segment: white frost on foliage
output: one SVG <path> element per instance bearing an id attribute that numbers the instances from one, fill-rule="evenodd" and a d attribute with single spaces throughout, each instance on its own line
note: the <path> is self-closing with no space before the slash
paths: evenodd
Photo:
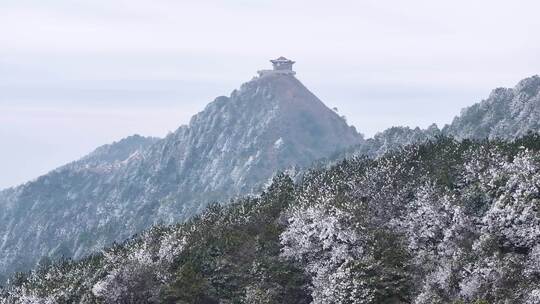
<path id="1" fill-rule="evenodd" d="M 472 263 L 465 265 L 463 269 L 467 269 L 467 273 L 459 284 L 459 293 L 462 299 L 470 301 L 481 298 L 495 290 L 502 288 L 509 279 L 511 264 L 515 263 L 512 257 L 505 257 L 501 258 L 495 255 L 488 257 L 484 257 Z"/>
<path id="2" fill-rule="evenodd" d="M 285 231 L 281 234 L 281 244 L 283 245 L 282 256 L 288 258 L 301 261 L 319 259 L 322 253 L 325 257 L 326 262 L 334 265 L 342 263 L 350 259 L 355 255 L 361 252 L 361 248 L 356 246 L 359 239 L 358 235 L 347 225 L 349 217 L 346 213 L 336 208 L 324 209 L 318 206 L 313 206 L 303 210 L 294 210 L 289 219 L 289 225 Z"/>
<path id="3" fill-rule="evenodd" d="M 363 252 L 360 236 L 355 232 L 354 227 L 351 223 L 351 216 L 343 211 L 331 206 L 327 207 L 317 205 L 304 208 L 297 208 L 291 211 L 288 228 L 281 234 L 282 251 L 281 256 L 305 264 L 305 271 L 313 277 L 313 291 L 312 296 L 315 304 L 320 303 L 328 303 L 331 299 L 335 300 L 336 293 L 335 289 L 336 283 L 340 281 L 341 287 L 351 289 L 347 284 L 354 284 L 354 282 L 349 282 L 347 277 L 348 271 L 344 265 L 348 262 L 361 257 Z"/>
<path id="4" fill-rule="evenodd" d="M 353 263 L 343 263 L 335 270 L 326 276 L 322 273 L 314 278 L 313 281 L 314 286 L 324 286 L 324 288 L 314 288 L 312 295 L 314 299 L 314 303 L 343 303 L 364 304 L 373 303 L 375 296 L 375 291 L 367 285 L 365 281 L 357 276 L 356 271 L 358 270 L 353 271 L 352 267 Z"/>
<path id="5" fill-rule="evenodd" d="M 51 297 L 41 297 L 35 294 L 35 292 L 31 291 L 24 287 L 20 287 L 12 292 L 13 297 L 8 296 L 0 299 L 0 304 L 11 304 L 15 303 L 20 304 L 56 304 L 57 302 Z"/>
<path id="6" fill-rule="evenodd" d="M 132 245 L 124 256 L 113 252 L 104 252 L 105 258 L 113 268 L 109 272 L 106 277 L 96 283 L 92 288 L 92 293 L 97 297 L 102 299 L 107 303 L 116 303 L 121 300 L 129 299 L 132 301 L 141 301 L 151 303 L 157 301 L 160 289 L 170 278 L 170 272 L 166 271 L 171 265 L 177 255 L 181 253 L 185 245 L 186 240 L 181 230 L 170 231 L 156 241 L 159 242 L 156 249 L 155 238 L 151 231 L 141 236 L 142 240 Z"/>
<path id="7" fill-rule="evenodd" d="M 529 254 L 525 265 L 524 274 L 532 280 L 536 278 L 540 277 L 540 244 L 537 244 L 530 252 Z"/>
<path id="8" fill-rule="evenodd" d="M 528 248 L 532 247 L 540 241 L 540 218 L 539 214 L 540 198 L 540 168 L 532 153 L 524 152 L 517 156 L 512 162 L 508 162 L 504 164 L 501 171 L 490 183 L 499 185 L 498 190 L 495 194 L 495 201 L 483 219 L 485 232 L 498 236 L 504 246 L 514 248 Z"/>
<path id="9" fill-rule="evenodd" d="M 525 302 L 525 304 L 536 304 L 540 303 L 540 289 L 533 289 L 527 296 Z"/>
<path id="10" fill-rule="evenodd" d="M 453 209 L 448 197 L 439 198 L 433 185 L 427 185 L 418 190 L 416 199 L 409 204 L 406 218 L 400 222 L 397 226 L 402 226 L 408 237 L 409 241 L 409 248 L 412 250 L 418 250 L 435 251 L 439 242 L 442 240 L 446 229 L 451 225 Z"/>
<path id="11" fill-rule="evenodd" d="M 168 234 L 162 239 L 160 249 L 159 247 L 158 255 L 159 259 L 164 263 L 171 264 L 176 256 L 180 254 L 184 248 L 186 244 L 186 236 L 181 236 L 180 233 L 172 233 Z"/>

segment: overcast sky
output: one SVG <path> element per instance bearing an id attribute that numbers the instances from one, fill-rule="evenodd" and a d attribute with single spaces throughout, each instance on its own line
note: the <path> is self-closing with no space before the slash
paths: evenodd
<path id="1" fill-rule="evenodd" d="M 84 155 L 100 145 L 134 134 L 161 136 L 188 122 L 189 118 L 217 96 L 226 95 L 253 77 L 258 69 L 269 68 L 269 59 L 283 55 L 296 60 L 297 77 L 330 107 L 337 107 L 358 130 L 368 136 L 393 125 L 426 126 L 435 121 L 440 126 L 450 122 L 460 109 L 481 100 L 495 87 L 511 87 L 522 78 L 540 73 L 540 1 L 456 0 L 449 1 L 417 0 L 374 1 L 210 0 L 185 1 L 149 0 L 0 0 L 0 189 L 19 184 Z"/>

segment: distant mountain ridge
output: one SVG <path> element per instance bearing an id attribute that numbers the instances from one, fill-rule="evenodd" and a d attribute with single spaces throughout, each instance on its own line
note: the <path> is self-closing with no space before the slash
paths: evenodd
<path id="1" fill-rule="evenodd" d="M 376 134 L 373 138 L 369 138 L 363 143 L 349 149 L 340 155 L 366 155 L 372 157 L 378 157 L 388 152 L 411 144 L 422 143 L 434 139 L 438 136 L 449 136 L 459 140 L 468 139 L 493 139 L 510 140 L 524 136 L 531 132 L 535 133 L 540 131 L 540 77 L 536 75 L 522 80 L 513 88 L 496 88 L 487 99 L 463 109 L 459 115 L 455 117 L 451 123 L 440 129 L 434 124 L 426 129 L 403 127 L 392 127 Z"/>
<path id="2" fill-rule="evenodd" d="M 487 138 L 494 139 L 511 139 L 526 135 L 530 131 L 536 132 L 540 130 L 540 77 L 536 75 L 519 82 L 513 89 L 505 88 L 499 88 L 492 91 L 489 98 L 462 110 L 461 114 L 454 119 L 452 123 L 443 129 L 443 133 L 454 137 L 458 139 L 470 138 L 479 139 Z"/>
<path id="3" fill-rule="evenodd" d="M 309 166 L 311 162 L 363 141 L 362 137 L 339 116 L 327 107 L 291 74 L 269 74 L 246 83 L 228 97 L 218 97 L 201 112 L 194 116 L 189 123 L 162 139 L 133 136 L 112 144 L 103 146 L 80 160 L 59 168 L 33 181 L 18 187 L 0 192 L 0 273 L 8 274 L 14 271 L 31 269 L 43 256 L 56 257 L 63 256 L 79 258 L 116 241 L 120 241 L 157 223 L 172 223 L 186 219 L 202 210 L 211 201 L 223 201 L 236 196 L 258 192 L 276 172 L 294 166 Z"/>

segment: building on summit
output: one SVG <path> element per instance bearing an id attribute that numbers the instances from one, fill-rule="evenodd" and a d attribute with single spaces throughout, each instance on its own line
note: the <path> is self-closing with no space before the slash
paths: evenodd
<path id="1" fill-rule="evenodd" d="M 273 70 L 262 70 L 258 71 L 259 76 L 262 77 L 269 75 L 277 74 L 282 75 L 294 75 L 297 73 L 296 72 L 292 70 L 292 67 L 295 62 L 295 61 L 290 60 L 282 56 L 278 58 L 270 61 L 271 62 L 273 66 Z"/>

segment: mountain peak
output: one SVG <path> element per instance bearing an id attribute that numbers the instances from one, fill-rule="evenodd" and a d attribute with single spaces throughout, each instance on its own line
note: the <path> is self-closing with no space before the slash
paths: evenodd
<path id="1" fill-rule="evenodd" d="M 186 151 L 184 147 L 176 148 L 187 155 L 181 157 L 188 163 L 202 163 L 201 157 L 212 159 L 233 159 L 226 164 L 219 164 L 219 160 L 199 170 L 216 174 L 208 184 L 220 187 L 230 182 L 232 173 L 238 188 L 227 186 L 227 191 L 233 191 L 229 194 L 238 194 L 254 188 L 244 186 L 248 179 L 257 180 L 271 176 L 273 171 L 295 165 L 305 166 L 316 160 L 330 155 L 340 149 L 362 142 L 364 138 L 352 127 L 348 126 L 345 120 L 327 107 L 292 74 L 282 73 L 270 73 L 245 83 L 231 93 L 229 97 L 222 96 L 217 98 L 202 111 L 193 117 L 187 129 L 182 129 L 176 142 L 189 141 L 201 148 L 197 153 Z"/>
<path id="2" fill-rule="evenodd" d="M 344 119 L 328 108 L 296 78 L 292 66 L 294 62 L 284 57 L 271 61 L 275 68 L 244 84 L 228 96 L 218 97 L 192 118 L 189 123 L 162 139 L 145 138 L 136 136 L 99 148 L 89 156 L 8 192 L 0 192 L 0 239 L 4 240 L 0 245 L 0 274 L 29 269 L 43 256 L 56 257 L 61 256 L 79 258 L 115 241 L 120 241 L 157 223 L 172 223 L 184 220 L 201 211 L 212 201 L 225 201 L 235 196 L 259 192 L 276 172 L 290 168 L 307 166 L 316 160 L 330 156 L 337 151 L 362 142 L 363 138 Z"/>

